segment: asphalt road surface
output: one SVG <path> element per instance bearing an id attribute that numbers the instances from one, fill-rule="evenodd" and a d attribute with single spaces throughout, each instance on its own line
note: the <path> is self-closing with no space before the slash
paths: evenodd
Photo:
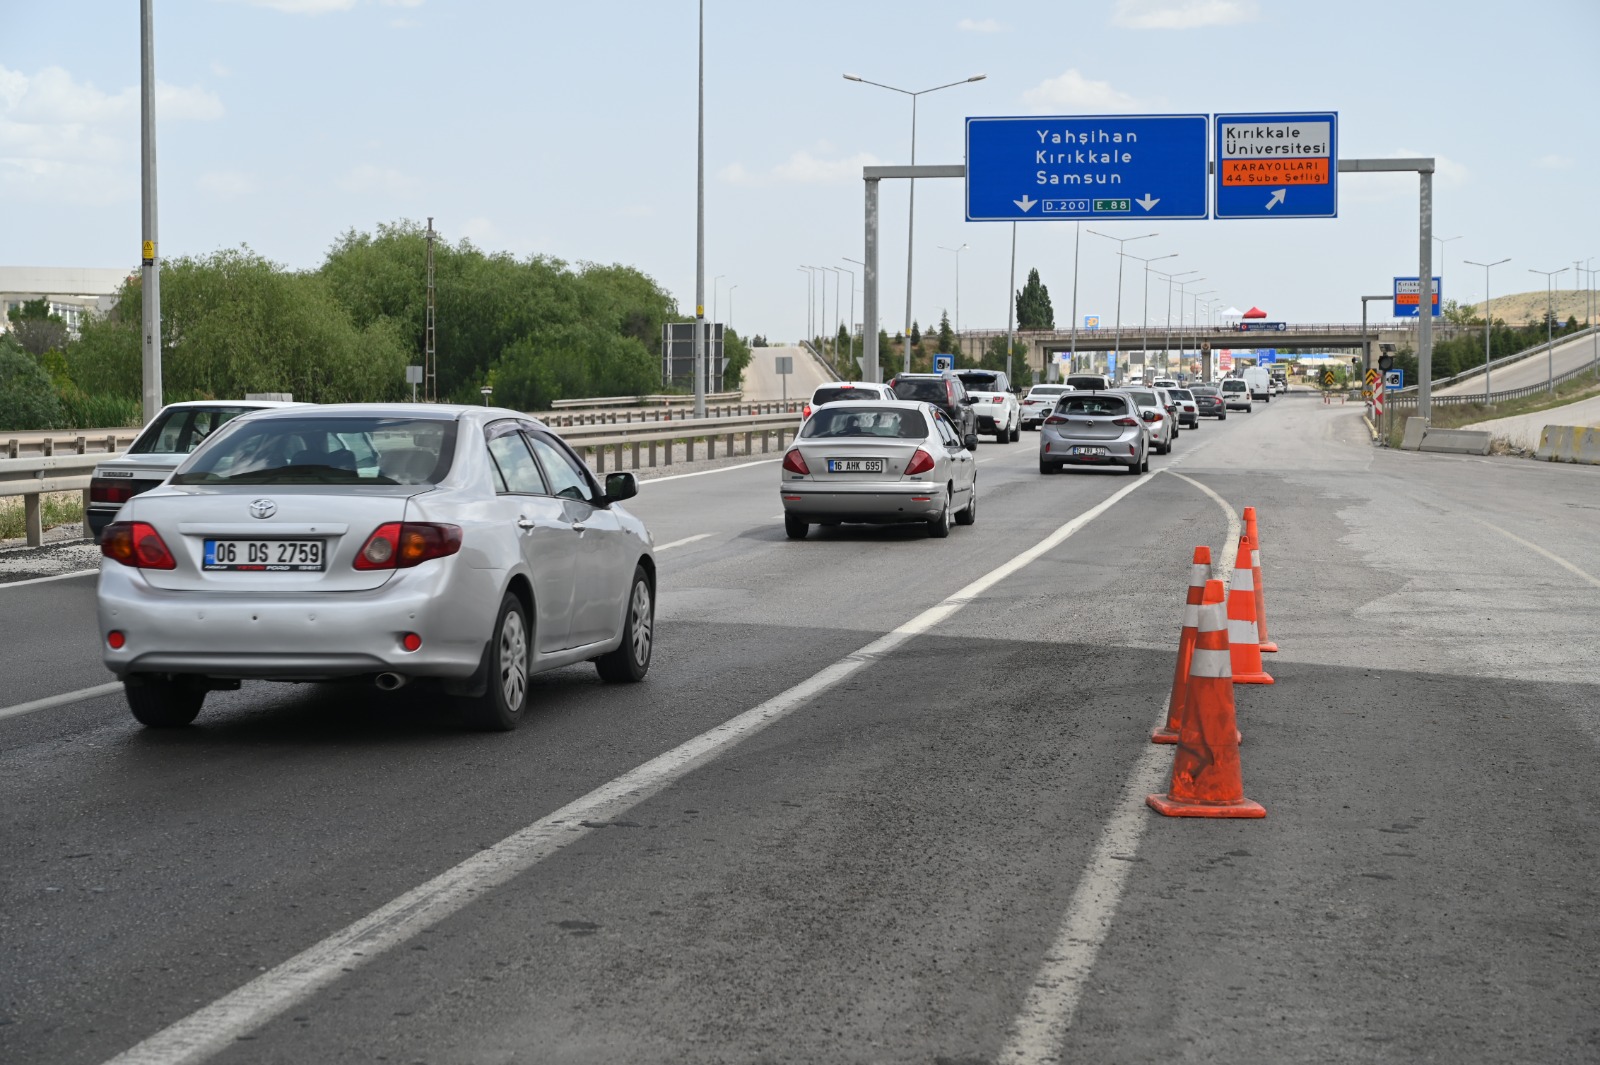
<path id="1" fill-rule="evenodd" d="M 752 361 L 745 369 L 741 386 L 744 400 L 751 401 L 805 400 L 809 398 L 816 387 L 833 380 L 816 358 L 801 346 L 751 348 Z M 791 358 L 792 373 L 787 375 L 776 374 L 776 359 L 779 355 Z"/>
<path id="2" fill-rule="evenodd" d="M 645 684 L 606 688 L 587 667 L 537 677 L 532 718 L 512 734 L 467 733 L 426 690 L 254 684 L 212 696 L 192 729 L 142 731 L 114 693 L 7 715 L 7 708 L 100 685 L 90 576 L 0 587 L 0 856 L 0 1062 L 78 1065 L 109 1061 L 533 1063 L 719 1062 L 1592 1062 L 1600 1059 L 1600 640 L 1600 468 L 1373 450 L 1356 411 L 1291 397 L 1185 434 L 1152 475 L 1036 473 L 1036 439 L 980 446 L 980 520 L 940 542 L 913 530 L 842 528 L 788 543 L 780 526 L 776 461 L 648 483 L 634 502 L 661 546 L 657 659 Z M 1190 553 L 1200 543 L 1222 556 L 1243 505 L 1259 509 L 1275 685 L 1237 688 L 1245 793 L 1268 808 L 1264 821 L 1164 819 L 1142 805 L 1170 772 L 1171 750 L 1147 742 L 1169 689 Z"/>
<path id="3" fill-rule="evenodd" d="M 1543 349 L 1519 361 L 1490 370 L 1490 388 L 1494 391 L 1506 391 L 1543 384 L 1551 378 L 1584 366 L 1600 364 L 1600 335 L 1591 334 L 1564 342 L 1557 340 L 1548 352 Z M 1484 390 L 1484 378 L 1480 375 L 1437 389 L 1435 395 L 1481 394 Z"/>

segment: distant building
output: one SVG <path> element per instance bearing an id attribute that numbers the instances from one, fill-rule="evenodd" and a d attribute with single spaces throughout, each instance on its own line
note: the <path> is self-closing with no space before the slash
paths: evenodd
<path id="1" fill-rule="evenodd" d="M 51 313 L 58 315 L 65 321 L 71 335 L 77 336 L 87 315 L 91 313 L 105 313 L 113 306 L 116 294 L 130 275 L 127 270 L 107 268 L 43 267 L 0 266 L 0 333 L 10 329 L 9 312 L 25 303 L 45 299 Z"/>

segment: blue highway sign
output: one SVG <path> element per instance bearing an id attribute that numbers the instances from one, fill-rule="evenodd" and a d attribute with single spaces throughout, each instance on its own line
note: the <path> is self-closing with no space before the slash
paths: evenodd
<path id="1" fill-rule="evenodd" d="M 1420 298 L 1420 277 L 1394 277 L 1392 317 L 1418 317 Z M 1441 276 L 1433 276 L 1431 289 L 1432 317 L 1440 317 L 1441 299 Z"/>
<path id="2" fill-rule="evenodd" d="M 1258 218 L 1337 218 L 1337 112 L 1301 113 L 1215 115 L 1215 217 L 1219 219 Z"/>
<path id="3" fill-rule="evenodd" d="M 1202 115 L 1120 115 L 1108 116 L 968 117 L 966 129 L 966 220 L 971 221 L 1030 221 L 1160 219 L 1203 219 L 1207 217 L 1208 116 Z"/>

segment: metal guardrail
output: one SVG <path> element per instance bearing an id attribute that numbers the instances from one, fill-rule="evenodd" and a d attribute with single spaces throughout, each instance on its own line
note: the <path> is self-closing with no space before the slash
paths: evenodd
<path id="1" fill-rule="evenodd" d="M 551 407 L 555 410 L 586 408 L 639 408 L 656 406 L 671 407 L 693 405 L 695 401 L 694 395 L 668 394 L 554 400 Z M 742 391 L 707 393 L 706 401 L 719 403 L 738 402 L 742 397 Z"/>
<path id="2" fill-rule="evenodd" d="M 1536 356 L 1552 345 L 1548 342 L 1540 342 L 1530 347 L 1492 360 L 1487 365 L 1491 370 Z M 1432 383 L 1432 388 L 1440 388 L 1482 374 L 1486 368 L 1480 364 L 1446 378 L 1435 379 Z M 1600 325 L 1583 328 L 1556 341 L 1554 346 L 1561 346 L 1571 341 L 1578 340 L 1600 333 Z M 1393 395 L 1404 396 L 1415 392 L 1417 386 L 1413 384 L 1397 391 Z M 1431 397 L 1435 400 L 1449 397 Z"/>
<path id="3" fill-rule="evenodd" d="M 82 490 L 87 508 L 90 475 L 97 464 L 107 457 L 105 452 L 0 459 L 0 497 L 22 496 L 24 503 L 24 529 L 27 545 L 34 547 L 42 545 L 42 496 L 46 493 Z"/>
<path id="4" fill-rule="evenodd" d="M 1554 376 L 1553 380 L 1516 389 L 1493 392 L 1486 396 L 1480 393 L 1444 396 L 1430 395 L 1430 404 L 1444 406 L 1463 406 L 1475 404 L 1492 404 L 1548 392 L 1553 384 L 1558 384 L 1595 371 L 1594 364 L 1589 364 Z M 1418 404 L 1418 398 L 1414 392 L 1386 394 L 1385 400 L 1397 408 L 1415 408 Z"/>

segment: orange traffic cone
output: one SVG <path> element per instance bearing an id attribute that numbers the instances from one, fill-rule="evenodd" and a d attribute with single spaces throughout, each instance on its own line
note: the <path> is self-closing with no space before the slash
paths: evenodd
<path id="1" fill-rule="evenodd" d="M 1247 536 L 1241 536 L 1234 572 L 1228 594 L 1227 618 L 1233 684 L 1273 684 L 1275 680 L 1264 671 L 1255 614 L 1255 592 L 1250 558 L 1251 546 Z"/>
<path id="2" fill-rule="evenodd" d="M 1269 636 L 1264 603 L 1264 584 L 1261 565 L 1260 544 L 1256 513 L 1254 507 L 1245 507 L 1243 514 L 1247 535 L 1251 543 L 1252 552 L 1251 557 L 1255 593 L 1256 617 L 1261 652 L 1272 653 L 1278 652 L 1279 647 Z"/>
<path id="3" fill-rule="evenodd" d="M 1211 557 L 1209 546 L 1197 546 L 1194 550 L 1190 581 L 1183 616 L 1178 653 L 1170 696 L 1166 723 L 1152 730 L 1151 741 L 1155 743 L 1177 743 L 1185 701 L 1189 664 L 1197 633 L 1199 607 L 1202 602 L 1210 571 Z"/>
<path id="4" fill-rule="evenodd" d="M 1263 806 L 1244 797 L 1230 665 L 1229 622 L 1220 603 L 1201 604 L 1197 637 L 1188 678 L 1186 708 L 1168 792 L 1163 795 L 1147 795 L 1147 805 L 1166 816 L 1233 818 L 1259 818 L 1267 815 Z"/>

